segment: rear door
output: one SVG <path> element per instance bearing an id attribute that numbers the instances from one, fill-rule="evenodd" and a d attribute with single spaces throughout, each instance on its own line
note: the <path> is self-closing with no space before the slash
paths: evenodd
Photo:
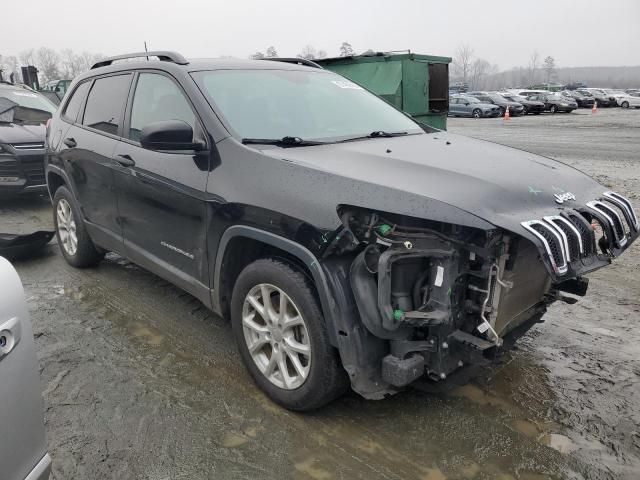
<path id="1" fill-rule="evenodd" d="M 130 162 L 130 166 L 118 169 L 116 173 L 119 196 L 118 204 L 125 245 L 125 254 L 135 262 L 161 275 L 197 296 L 206 292 L 209 285 L 208 264 L 206 254 L 206 209 L 205 196 L 209 167 L 209 154 L 190 151 L 154 151 L 143 148 L 139 141 L 142 128 L 154 122 L 170 120 L 181 120 L 191 125 L 195 136 L 204 141 L 203 129 L 188 98 L 175 79 L 161 72 L 148 71 L 138 73 L 128 108 L 123 140 L 114 153 L 117 158 L 124 158 Z"/>
<path id="2" fill-rule="evenodd" d="M 48 470 L 50 461 L 46 453 L 45 432 L 43 418 L 43 404 L 32 329 L 26 307 L 24 293 L 18 275 L 8 261 L 0 256 L 0 456 L 0 477 L 4 480 L 24 480 L 38 464 L 43 470 Z"/>
<path id="3" fill-rule="evenodd" d="M 122 232 L 117 220 L 117 198 L 114 186 L 114 169 L 118 165 L 114 158 L 114 154 L 122 127 L 122 121 L 131 82 L 133 76 L 130 72 L 96 78 L 90 86 L 83 112 L 63 136 L 59 155 L 73 184 L 75 197 L 78 201 L 91 236 L 97 243 L 109 250 L 122 251 Z"/>

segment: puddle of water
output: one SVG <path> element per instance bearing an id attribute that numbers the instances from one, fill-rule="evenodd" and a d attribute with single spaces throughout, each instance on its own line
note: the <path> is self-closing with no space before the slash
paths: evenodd
<path id="1" fill-rule="evenodd" d="M 560 453 L 567 454 L 575 451 L 577 447 L 572 440 L 565 436 L 560 434 L 550 433 L 541 437 L 539 441 L 543 444 L 560 452 Z"/>
<path id="2" fill-rule="evenodd" d="M 247 443 L 250 439 L 246 436 L 241 434 L 235 433 L 227 433 L 222 440 L 222 445 L 226 448 L 237 448 Z"/>
<path id="3" fill-rule="evenodd" d="M 304 478 L 310 478 L 314 480 L 331 480 L 335 477 L 328 471 L 323 469 L 317 465 L 317 460 L 313 458 L 308 458 L 307 460 L 295 464 L 294 467 L 297 471 L 305 476 Z"/>

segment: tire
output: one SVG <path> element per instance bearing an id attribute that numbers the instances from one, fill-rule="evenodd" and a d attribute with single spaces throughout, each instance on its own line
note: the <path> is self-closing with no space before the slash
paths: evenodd
<path id="1" fill-rule="evenodd" d="M 558 108 L 557 105 L 551 105 L 550 110 L 550 112 L 554 114 L 558 112 Z"/>
<path id="2" fill-rule="evenodd" d="M 475 118 L 480 118 L 482 117 L 482 113 L 480 109 L 474 109 L 472 112 L 472 117 Z"/>
<path id="3" fill-rule="evenodd" d="M 528 114 L 529 112 L 528 108 L 525 106 L 523 106 L 523 110 L 522 115 L 524 116 Z"/>
<path id="4" fill-rule="evenodd" d="M 505 113 L 506 113 L 506 109 L 504 107 L 500 107 L 500 115 L 498 116 L 504 117 Z"/>
<path id="5" fill-rule="evenodd" d="M 305 275 L 279 259 L 265 258 L 253 262 L 241 272 L 234 286 L 231 304 L 231 319 L 234 336 L 244 364 L 255 382 L 273 401 L 290 410 L 297 411 L 308 411 L 322 407 L 345 392 L 349 384 L 347 375 L 340 362 L 338 352 L 330 343 L 326 325 L 313 288 Z M 302 320 L 293 328 L 282 328 L 279 310 L 283 292 L 287 302 L 286 309 L 289 317 L 293 316 Z M 265 320 L 257 307 L 266 312 L 263 298 L 266 294 L 271 300 L 271 320 Z M 248 344 L 261 345 L 252 355 Z M 275 352 L 281 352 L 277 360 L 272 361 Z M 306 347 L 307 354 L 302 353 L 302 347 Z M 298 349 L 292 352 L 290 345 Z M 284 369 L 280 368 L 282 358 Z"/>
<path id="6" fill-rule="evenodd" d="M 53 198 L 53 209 L 54 225 L 57 239 L 62 255 L 69 264 L 78 268 L 83 268 L 95 266 L 103 259 L 105 252 L 94 245 L 87 231 L 72 193 L 64 185 L 57 189 Z M 74 242 L 72 234 L 76 237 Z"/>
<path id="7" fill-rule="evenodd" d="M 629 104 L 628 101 L 624 101 L 623 103 L 622 101 L 621 107 L 626 109 L 629 108 Z"/>

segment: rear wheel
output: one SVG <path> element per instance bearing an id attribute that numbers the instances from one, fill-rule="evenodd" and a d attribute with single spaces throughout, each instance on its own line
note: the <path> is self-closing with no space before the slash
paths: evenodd
<path id="1" fill-rule="evenodd" d="M 260 259 L 249 265 L 240 273 L 233 290 L 231 309 L 233 332 L 243 361 L 257 385 L 275 402 L 291 410 L 306 411 L 321 407 L 343 393 L 348 385 L 348 378 L 339 360 L 337 350 L 330 344 L 325 320 L 318 305 L 315 294 L 306 276 L 283 261 L 272 259 Z"/>
<path id="2" fill-rule="evenodd" d="M 54 224 L 58 243 L 61 251 L 65 259 L 70 265 L 80 268 L 95 266 L 103 259 L 105 252 L 94 245 L 87 231 L 74 198 L 70 191 L 66 187 L 62 186 L 56 190 L 53 200 L 54 218 Z"/>
<path id="3" fill-rule="evenodd" d="M 482 113 L 480 109 L 474 109 L 472 113 L 473 118 L 480 118 L 482 117 Z"/>

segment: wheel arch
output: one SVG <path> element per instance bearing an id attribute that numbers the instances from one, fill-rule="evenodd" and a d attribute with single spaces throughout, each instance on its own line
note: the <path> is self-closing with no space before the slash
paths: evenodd
<path id="1" fill-rule="evenodd" d="M 62 186 L 66 186 L 75 196 L 75 193 L 72 188 L 72 185 L 65 171 L 55 166 L 49 165 L 46 171 L 46 178 L 48 191 L 51 199 L 53 199 L 55 192 Z"/>
<path id="2" fill-rule="evenodd" d="M 335 330 L 333 323 L 335 302 L 332 301 L 326 276 L 316 256 L 305 247 L 293 241 L 273 233 L 250 226 L 240 225 L 235 225 L 226 229 L 221 237 L 216 255 L 213 278 L 212 301 L 213 310 L 224 317 L 229 319 L 231 295 L 235 282 L 242 269 L 257 259 L 270 256 L 283 258 L 301 269 L 309 278 L 315 288 L 327 326 L 331 342 L 336 345 Z"/>

